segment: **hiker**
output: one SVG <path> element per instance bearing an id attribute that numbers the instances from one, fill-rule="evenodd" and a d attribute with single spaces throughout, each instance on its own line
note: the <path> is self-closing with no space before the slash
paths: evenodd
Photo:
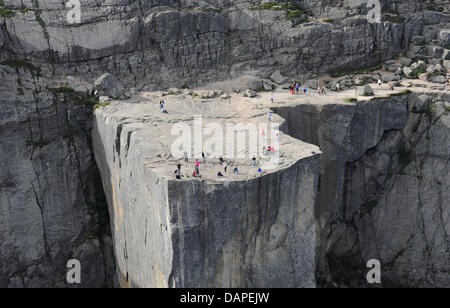
<path id="1" fill-rule="evenodd" d="M 325 87 L 323 86 L 322 85 L 321 91 L 322 95 L 326 95 Z"/>
<path id="2" fill-rule="evenodd" d="M 381 79 L 378 79 L 378 86 L 381 87 L 382 83 Z"/>
<path id="3" fill-rule="evenodd" d="M 253 155 L 252 162 L 253 160 L 252 165 L 256 167 L 257 163 L 256 162 L 256 157 L 254 156 Z"/>
<path id="4" fill-rule="evenodd" d="M 297 82 L 295 87 L 296 89 L 297 94 L 299 91 L 300 86 L 298 82 Z"/>
<path id="5" fill-rule="evenodd" d="M 293 86 L 289 85 L 289 94 L 292 94 L 292 87 Z"/>
<path id="6" fill-rule="evenodd" d="M 234 169 L 234 174 L 237 174 L 238 176 L 239 172 L 238 168 L 235 164 Z"/>
<path id="7" fill-rule="evenodd" d="M 303 91 L 304 94 L 307 95 L 307 88 L 304 88 Z"/>
<path id="8" fill-rule="evenodd" d="M 195 163 L 195 171 L 197 174 L 198 176 L 200 174 L 199 167 L 199 163 L 198 158 Z"/>
<path id="9" fill-rule="evenodd" d="M 389 82 L 389 87 L 391 91 L 394 91 L 394 87 L 392 82 Z"/>
<path id="10" fill-rule="evenodd" d="M 223 177 L 223 175 L 220 170 L 217 175 L 219 177 Z"/>
<path id="11" fill-rule="evenodd" d="M 339 94 L 340 92 L 340 87 L 339 83 L 336 83 L 336 89 Z"/>
<path id="12" fill-rule="evenodd" d="M 270 109 L 268 113 L 268 118 L 269 122 L 271 122 L 272 112 Z"/>
<path id="13" fill-rule="evenodd" d="M 317 90 L 319 95 L 322 95 L 321 89 L 320 85 Z"/>
<path id="14" fill-rule="evenodd" d="M 164 105 L 165 103 L 163 98 L 161 98 L 160 103 L 160 108 L 163 109 L 164 107 Z"/>
<path id="15" fill-rule="evenodd" d="M 184 156 L 184 161 L 187 162 L 188 162 L 188 154 L 185 150 L 183 154 Z"/>
<path id="16" fill-rule="evenodd" d="M 227 164 L 226 160 L 223 164 L 224 172 L 227 173 L 228 162 Z"/>
<path id="17" fill-rule="evenodd" d="M 274 95 L 272 91 L 270 98 L 272 105 L 274 102 Z"/>
<path id="18" fill-rule="evenodd" d="M 202 156 L 203 162 L 206 162 L 206 157 L 204 152 L 202 152 Z"/>
<path id="19" fill-rule="evenodd" d="M 224 159 L 221 155 L 219 158 L 219 162 L 222 166 L 224 162 Z"/>
<path id="20" fill-rule="evenodd" d="M 179 161 L 177 165 L 178 173 L 182 174 L 181 173 L 181 167 L 182 165 Z"/>

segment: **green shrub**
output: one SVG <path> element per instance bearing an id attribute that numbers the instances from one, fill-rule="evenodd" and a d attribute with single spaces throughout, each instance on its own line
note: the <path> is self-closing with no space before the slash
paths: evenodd
<path id="1" fill-rule="evenodd" d="M 85 96 L 81 95 L 74 90 L 75 89 L 65 87 L 61 87 L 59 88 L 49 88 L 48 90 L 56 96 L 63 95 L 65 99 L 72 103 L 80 105 L 85 105 L 90 106 L 94 105 L 98 103 L 98 98 L 94 96 Z"/>
<path id="2" fill-rule="evenodd" d="M 107 101 L 103 102 L 104 103 L 94 105 L 93 109 L 96 110 L 99 108 L 102 108 L 107 106 L 111 103 L 108 101 Z"/>
<path id="3" fill-rule="evenodd" d="M 40 73 L 40 68 L 36 67 L 31 63 L 28 60 L 19 58 L 11 58 L 13 59 L 8 59 L 4 61 L 0 62 L 0 65 L 5 65 L 16 68 L 21 68 L 26 69 L 29 71 L 33 74 L 39 75 Z"/>
<path id="4" fill-rule="evenodd" d="M 285 11 L 287 12 L 286 19 L 289 20 L 294 20 L 300 18 L 305 14 L 306 14 L 299 6 L 291 3 L 288 3 L 273 1 L 271 2 L 262 3 L 260 4 L 252 7 L 251 10 L 266 10 L 281 11 Z M 302 18 L 301 23 L 296 21 L 296 25 L 307 22 L 307 21 L 304 20 L 307 18 Z"/>
<path id="5" fill-rule="evenodd" d="M 405 18 L 398 16 L 394 16 L 386 15 L 386 21 L 388 21 L 394 23 L 403 23 L 405 22 Z"/>
<path id="6" fill-rule="evenodd" d="M 6 7 L 2 7 L 1 9 L 0 7 L 0 17 L 11 18 L 15 16 L 15 11 L 12 10 Z"/>
<path id="7" fill-rule="evenodd" d="M 382 65 L 382 63 L 378 63 L 378 64 L 372 66 L 368 66 L 357 68 L 342 68 L 334 71 L 330 73 L 331 77 L 335 78 L 340 77 L 347 75 L 354 74 L 359 74 L 368 73 L 377 70 L 381 69 Z"/>

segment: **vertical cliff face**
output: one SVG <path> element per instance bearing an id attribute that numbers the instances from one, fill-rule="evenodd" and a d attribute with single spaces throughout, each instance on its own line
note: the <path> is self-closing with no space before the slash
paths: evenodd
<path id="1" fill-rule="evenodd" d="M 281 69 L 285 74 L 307 75 L 313 73 L 333 71 L 338 68 L 372 65 L 393 57 L 406 50 L 412 37 L 420 34 L 424 25 L 449 19 L 441 12 L 419 12 L 424 7 L 421 1 L 383 1 L 383 10 L 400 14 L 403 21 L 397 22 L 383 15 L 383 23 L 371 24 L 367 22 L 367 2 L 360 1 L 279 1 L 285 5 L 292 5 L 294 14 L 286 9 L 261 8 L 261 1 L 144 1 L 116 2 L 103 6 L 89 2 L 81 2 L 81 23 L 73 25 L 67 22 L 68 10 L 62 2 L 50 2 L 7 0 L 5 6 L 14 12 L 1 20 L 0 35 L 4 41 L 0 60 L 10 57 L 33 58 L 44 65 L 47 77 L 74 75 L 97 79 L 103 72 L 111 72 L 129 87 L 158 89 L 174 85 L 179 87 L 200 84 L 229 77 L 245 71 L 258 71 L 267 77 L 276 69 Z"/>
<path id="2" fill-rule="evenodd" d="M 449 266 L 449 194 L 446 188 L 449 178 L 449 95 L 414 93 L 362 102 L 318 105 L 300 105 L 293 108 L 278 108 L 278 112 L 288 120 L 287 130 L 295 137 L 319 145 L 323 153 L 319 194 L 317 200 L 317 214 L 320 224 L 321 255 L 318 270 L 319 277 L 325 285 L 333 281 L 339 285 L 361 286 L 365 284 L 365 263 L 372 258 L 382 261 L 384 286 L 449 286 L 448 270 Z"/>
<path id="3" fill-rule="evenodd" d="M 172 277 L 175 286 L 228 287 L 315 287 L 315 256 L 316 228 L 313 211 L 319 163 L 316 157 L 302 160 L 287 169 L 252 180 L 219 184 L 209 183 L 205 181 L 189 183 L 171 182 L 168 191 L 171 208 L 171 222 L 174 226 L 172 238 L 175 244 Z"/>
<path id="4" fill-rule="evenodd" d="M 156 104 L 149 101 L 133 104 L 117 102 L 96 111 L 93 135 L 96 159 L 101 172 L 111 214 L 117 264 L 122 286 L 139 287 L 315 287 L 316 241 L 316 223 L 314 217 L 314 207 L 319 171 L 320 157 L 318 148 L 286 136 L 280 136 L 286 143 L 279 168 L 256 175 L 256 168 L 250 166 L 251 157 L 246 161 L 236 160 L 242 175 L 231 175 L 232 163 L 223 181 L 215 175 L 223 167 L 211 157 L 200 168 L 203 179 L 187 178 L 175 180 L 173 174 L 177 161 L 170 155 L 170 127 L 179 120 L 190 124 L 190 114 L 195 114 L 201 108 L 205 117 L 218 121 L 237 121 L 235 105 L 218 102 L 187 101 L 180 97 L 167 103 L 174 111 L 162 117 L 152 111 Z M 265 119 L 258 110 L 246 115 L 250 120 L 256 117 Z M 191 162 L 182 167 L 189 175 Z"/>
<path id="5" fill-rule="evenodd" d="M 82 265 L 81 287 L 104 287 L 113 285 L 114 269 L 111 241 L 107 233 L 108 224 L 104 222 L 107 217 L 105 200 L 90 146 L 90 128 L 92 108 L 69 99 L 70 95 L 49 90 L 46 86 L 49 82 L 40 76 L 38 70 L 30 65 L 17 63 L 13 66 L 0 65 L 0 237 L 0 287 L 66 287 L 66 264 L 69 259 L 79 259 Z"/>

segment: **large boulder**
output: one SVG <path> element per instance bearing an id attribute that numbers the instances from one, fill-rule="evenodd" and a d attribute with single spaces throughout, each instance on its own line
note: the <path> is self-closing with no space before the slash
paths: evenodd
<path id="1" fill-rule="evenodd" d="M 116 99 L 120 97 L 124 94 L 124 89 L 122 85 L 118 79 L 113 75 L 107 73 L 105 74 L 104 74 L 94 82 L 94 85 L 98 92 L 98 95 L 105 96 L 109 96 Z"/>
<path id="2" fill-rule="evenodd" d="M 420 60 L 416 62 L 411 65 L 411 69 L 418 69 L 422 71 L 425 71 L 427 67 L 426 63 L 424 61 Z"/>
<path id="3" fill-rule="evenodd" d="M 410 58 L 402 57 L 400 60 L 401 65 L 404 66 L 410 66 L 412 64 L 412 60 Z"/>
<path id="4" fill-rule="evenodd" d="M 369 85 L 364 85 L 366 86 L 358 87 L 358 95 L 361 96 L 370 96 L 374 95 L 374 91 L 373 90 Z"/>
<path id="5" fill-rule="evenodd" d="M 286 78 L 283 76 L 279 70 L 276 70 L 270 77 L 270 78 L 273 82 L 278 84 L 282 84 L 286 82 Z"/>
<path id="6" fill-rule="evenodd" d="M 439 40 L 442 46 L 449 46 L 450 44 L 450 30 L 446 29 L 445 30 L 441 30 L 439 34 Z"/>
<path id="7" fill-rule="evenodd" d="M 390 74 L 386 75 L 382 77 L 382 81 L 386 83 L 386 82 L 397 81 L 400 79 L 398 75 L 394 74 Z"/>
<path id="8" fill-rule="evenodd" d="M 428 80 L 434 83 L 445 83 L 447 80 L 445 76 L 439 75 L 433 75 L 435 76 L 430 76 Z"/>
<path id="9" fill-rule="evenodd" d="M 413 70 L 409 67 L 404 67 L 403 70 L 404 75 L 408 78 L 412 78 L 413 76 Z"/>
<path id="10" fill-rule="evenodd" d="M 318 84 L 317 80 L 308 80 L 307 82 L 306 80 L 305 87 L 308 88 L 312 89 L 316 89 L 318 88 Z"/>
<path id="11" fill-rule="evenodd" d="M 445 60 L 450 60 L 450 50 L 448 49 L 447 49 L 445 50 L 444 50 L 442 59 L 443 58 Z"/>
<path id="12" fill-rule="evenodd" d="M 257 95 L 256 91 L 251 90 L 247 90 L 245 93 L 245 96 L 251 98 L 253 98 L 257 96 Z"/>
<path id="13" fill-rule="evenodd" d="M 262 80 L 260 79 L 254 79 L 249 81 L 249 89 L 253 91 L 260 91 L 264 90 L 264 84 Z"/>
<path id="14" fill-rule="evenodd" d="M 428 45 L 426 51 L 427 49 L 427 55 L 433 58 L 441 58 L 443 54 L 444 50 L 444 48 L 440 46 L 434 45 Z"/>
<path id="15" fill-rule="evenodd" d="M 437 64 L 435 65 L 429 65 L 427 68 L 427 72 L 430 73 L 440 73 L 444 71 L 443 67 L 441 66 L 443 65 Z"/>
<path id="16" fill-rule="evenodd" d="M 448 70 L 450 70 L 450 60 L 444 60 L 443 62 L 443 66 Z"/>

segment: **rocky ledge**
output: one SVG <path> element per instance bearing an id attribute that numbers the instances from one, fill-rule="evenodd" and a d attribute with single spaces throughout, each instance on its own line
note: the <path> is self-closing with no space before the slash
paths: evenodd
<path id="1" fill-rule="evenodd" d="M 280 132 L 276 135 L 258 128 L 257 133 L 267 146 L 274 144 L 273 135 L 281 144 L 270 154 L 258 150 L 257 167 L 253 166 L 250 153 L 229 161 L 229 169 L 238 166 L 239 174 L 224 173 L 223 179 L 216 175 L 223 168 L 218 158 L 207 152 L 206 162 L 200 161 L 200 179 L 189 176 L 194 168 L 194 162 L 191 157 L 189 163 L 182 162 L 182 179 L 176 179 L 173 173 L 179 160 L 169 151 L 176 138 L 170 134 L 174 126 L 184 123 L 194 130 L 194 115 L 203 114 L 204 127 L 214 123 L 224 127 L 228 124 L 268 124 L 267 107 L 235 95 L 204 99 L 193 93 L 167 96 L 165 100 L 166 114 L 161 112 L 159 102 L 161 93 L 144 93 L 129 101 L 105 103 L 96 110 L 93 134 L 95 156 L 103 179 L 103 184 L 108 201 L 113 230 L 116 259 L 121 285 L 125 287 L 315 287 L 316 247 L 316 225 L 314 210 L 320 163 L 320 151 L 316 146 L 302 142 Z M 279 157 L 277 168 L 269 168 L 264 162 L 270 155 Z M 271 121 L 283 123 L 281 118 L 274 116 Z M 192 155 L 201 157 L 201 152 Z M 249 145 L 253 137 L 249 134 Z"/>

